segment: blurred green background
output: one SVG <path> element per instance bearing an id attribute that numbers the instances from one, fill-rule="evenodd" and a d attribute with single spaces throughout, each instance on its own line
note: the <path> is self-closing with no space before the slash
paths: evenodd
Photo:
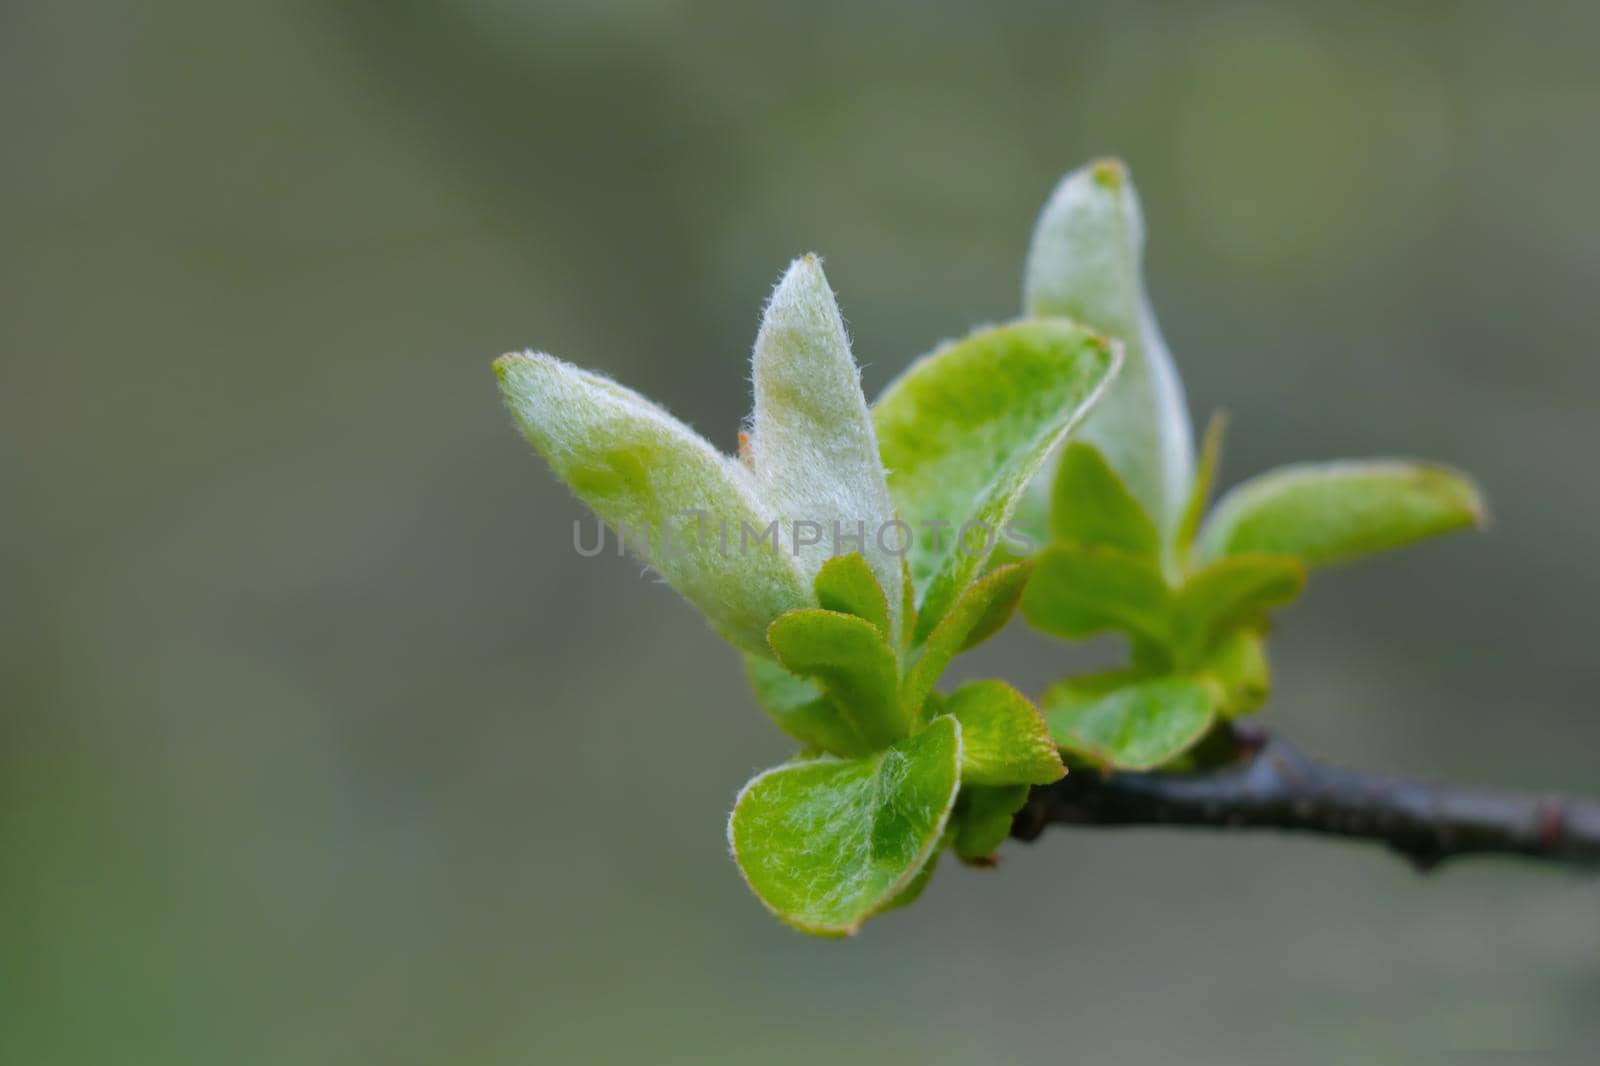
<path id="1" fill-rule="evenodd" d="M 1052 831 L 1036 845 L 1007 844 L 999 873 L 943 869 L 922 901 L 841 944 L 795 935 L 759 908 L 724 853 L 723 817 L 744 778 L 789 752 L 746 694 L 735 655 L 633 561 L 576 558 L 570 528 L 583 511 L 517 437 L 497 402 L 489 359 L 533 346 L 620 376 L 730 448 L 748 402 L 746 361 L 761 302 L 790 256 L 825 253 L 872 391 L 937 340 L 1015 313 L 1028 227 L 1058 174 L 1100 153 L 1127 158 L 1147 207 L 1150 283 L 1198 420 L 1220 405 L 1234 416 L 1225 480 L 1298 458 L 1417 453 L 1479 474 L 1497 515 L 1493 529 L 1322 577 L 1280 625 L 1271 724 L 1317 754 L 1379 770 L 1535 788 L 1600 789 L 1597 311 L 1600 276 L 1600 9 L 1593 4 L 1026 4 L 308 3 L 7 4 L 1 15 L 0 322 L 0 1061 L 7 1063 L 478 1063 L 1593 1062 L 1600 1047 L 1600 887 L 1593 878 L 1484 860 L 1422 878 L 1377 850 L 1317 841 L 1150 831 Z M 1112 650 L 1063 648 L 1014 628 L 961 667 L 1032 686 Z"/>

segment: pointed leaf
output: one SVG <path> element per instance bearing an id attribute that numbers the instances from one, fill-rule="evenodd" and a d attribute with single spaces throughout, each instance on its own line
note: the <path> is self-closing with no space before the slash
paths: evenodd
<path id="1" fill-rule="evenodd" d="M 1038 218 L 1027 260 L 1024 303 L 1026 314 L 1069 317 L 1125 343 L 1126 361 L 1121 373 L 1075 436 L 1099 447 L 1161 530 L 1172 530 L 1191 482 L 1192 452 L 1191 430 L 1181 383 L 1149 307 L 1142 279 L 1143 224 L 1139 204 L 1126 170 L 1118 160 L 1102 160 L 1068 174 L 1057 187 Z"/>
<path id="2" fill-rule="evenodd" d="M 1155 562 L 1119 550 L 1058 542 L 1036 556 L 1033 575 L 1022 597 L 1022 613 L 1029 623 L 1044 632 L 1070 639 L 1078 639 L 1109 630 L 1122 632 L 1163 645 L 1170 640 L 1169 614 L 1172 594 Z"/>
<path id="3" fill-rule="evenodd" d="M 1052 497 L 1051 527 L 1054 537 L 1059 540 L 1117 548 L 1132 554 L 1153 559 L 1160 558 L 1160 537 L 1152 521 L 1096 447 L 1079 441 L 1069 441 L 1063 451 Z"/>
<path id="4" fill-rule="evenodd" d="M 1188 499 L 1177 530 L 1175 544 L 1178 562 L 1186 567 L 1197 530 L 1208 506 L 1221 460 L 1221 449 L 1227 426 L 1227 417 L 1222 411 L 1216 411 L 1208 422 L 1202 441 L 1200 453 Z"/>
<path id="5" fill-rule="evenodd" d="M 725 637 L 745 650 L 767 655 L 766 628 L 780 613 L 812 603 L 810 586 L 789 555 L 757 549 L 744 553 L 723 551 L 716 535 L 703 535 L 699 516 L 739 537 L 742 525 L 758 533 L 772 521 L 749 473 L 656 405 L 616 383 L 539 353 L 506 354 L 494 364 L 504 398 L 521 430 L 556 472 L 597 515 L 634 541 L 654 570 L 712 621 Z"/>
<path id="6" fill-rule="evenodd" d="M 941 717 L 921 733 L 875 755 L 847 761 L 825 758 L 788 764 L 756 776 L 740 793 L 729 823 L 729 841 L 735 860 L 753 891 L 777 916 L 807 932 L 836 935 L 854 933 L 868 917 L 885 907 L 913 882 L 938 846 L 958 791 L 961 750 L 960 727 L 953 718 Z"/>
<path id="7" fill-rule="evenodd" d="M 918 360 L 878 399 L 873 415 L 891 493 L 902 520 L 913 528 L 908 562 L 919 593 L 917 639 L 925 638 L 992 553 L 1022 491 L 1057 441 L 1066 434 L 1111 374 L 1119 355 L 1103 338 L 1067 321 L 1035 320 L 982 330 Z"/>
<path id="8" fill-rule="evenodd" d="M 744 659 L 747 676 L 760 706 L 783 731 L 809 747 L 846 757 L 854 757 L 869 754 L 876 748 L 864 735 L 854 715 L 846 713 L 817 683 L 792 674 L 770 659 L 746 653 Z"/>
<path id="9" fill-rule="evenodd" d="M 1303 591 L 1306 579 L 1305 565 L 1288 555 L 1238 555 L 1217 561 L 1190 576 L 1177 594 L 1173 622 L 1173 641 L 1181 658 L 1186 661 L 1203 652 L 1227 630 L 1258 620 L 1265 612 L 1293 601 Z"/>
<path id="10" fill-rule="evenodd" d="M 887 598 L 866 561 L 858 552 L 826 560 L 813 582 L 819 605 L 825 609 L 853 615 L 872 623 L 886 643 L 891 640 L 890 616 Z"/>
<path id="11" fill-rule="evenodd" d="M 1477 488 L 1466 475 L 1442 466 L 1402 460 L 1374 460 L 1292 465 L 1272 471 L 1238 485 L 1222 499 L 1203 528 L 1199 556 L 1204 560 L 1245 553 L 1291 554 L 1311 565 L 1327 565 L 1402 546 L 1420 539 L 1485 523 L 1485 507 Z"/>
<path id="12" fill-rule="evenodd" d="M 1009 837 L 1014 815 L 1026 803 L 1030 790 L 1027 785 L 1005 786 L 971 786 L 963 783 L 952 820 L 954 827 L 952 845 L 959 859 L 967 863 L 981 864 L 989 861 L 997 848 Z"/>
<path id="13" fill-rule="evenodd" d="M 795 261 L 772 295 L 755 346 L 753 360 L 754 406 L 748 443 L 753 471 L 764 497 L 783 521 L 784 539 L 808 576 L 815 575 L 828 557 L 841 553 L 837 543 L 849 538 L 866 558 L 891 606 L 892 629 L 898 630 L 901 573 L 899 561 L 879 543 L 878 531 L 894 517 L 875 434 L 840 313 L 817 258 L 809 255 Z"/>
<path id="14" fill-rule="evenodd" d="M 967 587 L 915 656 L 905 678 L 902 701 L 908 715 L 915 720 L 922 712 L 924 703 L 942 674 L 956 655 L 973 647 L 998 631 L 1010 617 L 1022 596 L 1032 564 L 1024 561 L 997 568 Z"/>
<path id="15" fill-rule="evenodd" d="M 816 608 L 787 612 L 774 621 L 768 631 L 768 640 L 780 664 L 790 672 L 817 680 L 874 751 L 908 735 L 910 722 L 898 699 L 899 663 L 873 624 L 855 616 Z"/>
<path id="16" fill-rule="evenodd" d="M 1017 690 L 998 680 L 979 680 L 962 685 L 945 701 L 945 709 L 961 723 L 963 740 L 962 783 L 997 786 L 1047 784 L 1061 778 L 1066 772 L 1048 727 L 1037 708 Z"/>
<path id="17" fill-rule="evenodd" d="M 1163 678 L 1136 682 L 1107 692 L 1098 692 L 1099 685 L 1080 686 L 1069 681 L 1050 688 L 1040 702 L 1053 736 L 1063 751 L 1109 768 L 1125 770 L 1147 770 L 1157 768 L 1184 753 L 1204 735 L 1214 719 L 1208 688 L 1198 682 L 1181 678 Z"/>

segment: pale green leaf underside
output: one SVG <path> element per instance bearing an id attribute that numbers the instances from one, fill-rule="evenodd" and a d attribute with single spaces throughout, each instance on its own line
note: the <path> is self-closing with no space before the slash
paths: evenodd
<path id="1" fill-rule="evenodd" d="M 901 569 L 899 560 L 880 545 L 877 533 L 894 515 L 874 432 L 841 315 L 818 260 L 810 255 L 795 260 L 776 288 L 766 310 L 754 349 L 752 364 L 754 399 L 749 446 L 751 465 L 762 497 L 781 520 L 782 540 L 794 552 L 805 575 L 813 576 L 834 552 L 835 522 L 839 537 L 860 537 L 860 548 L 888 599 L 892 633 L 899 628 Z M 796 535 L 795 522 L 815 523 L 802 538 Z"/>
<path id="2" fill-rule="evenodd" d="M 1039 319 L 982 330 L 918 360 L 887 389 L 872 410 L 892 500 L 915 534 L 907 557 L 918 592 L 918 639 L 925 637 L 988 558 L 1021 493 L 1052 448 L 1080 416 L 1112 372 L 1119 356 L 1113 346 L 1097 335 L 1069 321 Z M 963 525 L 982 522 L 988 529 L 972 528 L 963 547 L 957 543 Z"/>
<path id="3" fill-rule="evenodd" d="M 900 703 L 898 660 L 873 624 L 855 616 L 817 608 L 807 608 L 786 613 L 774 621 L 768 631 L 768 641 L 780 664 L 790 672 L 817 681 L 872 750 L 899 740 L 909 733 L 910 720 Z"/>
<path id="4" fill-rule="evenodd" d="M 734 539 L 746 525 L 756 534 L 774 519 L 760 499 L 752 475 L 658 406 L 618 384 L 540 353 L 505 355 L 494 364 L 504 398 L 522 432 L 557 473 L 597 515 L 617 530 L 625 529 L 652 568 L 704 614 L 725 637 L 744 650 L 767 655 L 766 628 L 780 613 L 812 603 L 810 586 L 790 556 L 780 551 L 723 552 L 717 535 L 700 536 L 700 521 L 688 513 L 701 510 L 712 530 L 721 521 Z"/>
<path id="5" fill-rule="evenodd" d="M 1053 737 L 1063 751 L 1105 767 L 1138 771 L 1154 769 L 1181 755 L 1204 735 L 1214 719 L 1210 693 L 1204 684 L 1179 677 L 1124 682 L 1114 674 L 1062 682 L 1048 690 L 1040 703 Z"/>
<path id="6" fill-rule="evenodd" d="M 958 792 L 961 751 L 960 727 L 953 718 L 941 717 L 922 732 L 875 755 L 847 761 L 824 758 L 788 764 L 757 776 L 741 792 L 729 822 L 729 840 L 735 859 L 754 893 L 780 918 L 807 932 L 836 935 L 852 933 L 906 889 L 935 852 Z"/>
<path id="7" fill-rule="evenodd" d="M 1030 315 L 1069 317 L 1124 343 L 1126 360 L 1122 370 L 1075 436 L 1099 447 L 1162 531 L 1173 530 L 1191 483 L 1193 443 L 1181 382 L 1149 308 L 1142 278 L 1143 221 L 1132 185 L 1121 162 L 1106 159 L 1071 172 L 1060 182 L 1036 222 L 1027 260 L 1024 285 L 1024 311 Z"/>
<path id="8" fill-rule="evenodd" d="M 944 701 L 944 710 L 961 722 L 963 741 L 962 783 L 999 786 L 1008 785 L 1043 785 L 1057 780 L 1066 773 L 1046 723 L 1035 706 L 1026 697 L 1006 683 L 996 680 L 979 680 L 962 685 Z"/>
<path id="9" fill-rule="evenodd" d="M 1402 546 L 1427 537 L 1484 523 L 1485 507 L 1475 484 L 1465 475 L 1443 466 L 1403 460 L 1375 460 L 1293 465 L 1269 472 L 1234 487 L 1218 504 L 1200 532 L 1199 558 L 1212 559 L 1245 553 L 1293 554 L 1310 565 L 1327 565 Z"/>

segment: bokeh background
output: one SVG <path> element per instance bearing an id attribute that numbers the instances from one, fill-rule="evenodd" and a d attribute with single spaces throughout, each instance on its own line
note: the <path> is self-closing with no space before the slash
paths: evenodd
<path id="1" fill-rule="evenodd" d="M 0 1060 L 9 1063 L 480 1063 L 1593 1062 L 1600 1047 L 1600 885 L 1593 877 L 1482 860 L 1423 879 L 1377 850 L 1316 841 L 1152 831 L 1052 831 L 1036 845 L 1008 844 L 999 873 L 943 869 L 922 901 L 841 944 L 793 934 L 751 899 L 724 852 L 723 815 L 745 777 L 789 752 L 746 694 L 734 654 L 633 561 L 575 557 L 571 526 L 584 513 L 510 429 L 488 367 L 500 351 L 535 346 L 620 376 L 730 448 L 748 401 L 746 361 L 762 298 L 793 254 L 825 253 L 872 392 L 936 341 L 1014 313 L 1030 221 L 1060 172 L 1101 153 L 1126 157 L 1146 203 L 1150 284 L 1198 419 L 1224 405 L 1234 417 L 1225 478 L 1308 457 L 1417 453 L 1479 475 L 1497 515 L 1492 529 L 1321 577 L 1279 627 L 1271 724 L 1317 754 L 1379 770 L 1512 786 L 1600 789 L 1598 305 L 1600 282 L 1600 8 L 1592 4 L 1026 3 L 187 3 L 8 3 L 0 14 L 0 282 Z M 1014 627 L 960 668 L 1034 686 L 1113 651 L 1063 648 Z"/>

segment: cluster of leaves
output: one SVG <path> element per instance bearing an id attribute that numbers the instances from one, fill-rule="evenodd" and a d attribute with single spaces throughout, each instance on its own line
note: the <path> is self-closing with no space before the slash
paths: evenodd
<path id="1" fill-rule="evenodd" d="M 1221 423 L 1210 432 L 1197 470 L 1179 381 L 1142 295 L 1138 206 L 1120 164 L 1100 163 L 1066 177 L 1041 216 L 1028 262 L 1024 317 L 945 345 L 914 363 L 869 408 L 834 297 L 814 256 L 793 263 L 769 302 L 753 352 L 754 408 L 737 457 L 724 454 L 664 410 L 615 382 L 539 353 L 508 354 L 495 363 L 503 394 L 523 433 L 602 520 L 633 535 L 635 550 L 741 651 L 759 705 L 801 748 L 795 759 L 756 776 L 740 792 L 727 829 L 734 858 L 757 897 L 780 918 L 808 932 L 837 936 L 918 895 L 946 847 L 968 862 L 984 862 L 1005 837 L 1030 788 L 1062 777 L 1068 760 L 1106 767 L 1159 767 L 1179 761 L 1218 719 L 1256 708 L 1265 696 L 1264 613 L 1299 594 L 1306 566 L 1335 561 L 1476 521 L 1480 508 L 1469 482 L 1443 469 L 1399 462 L 1289 468 L 1240 485 L 1200 524 L 1216 465 Z M 1045 713 L 1003 680 L 974 681 L 944 693 L 936 685 L 954 657 L 999 631 L 1019 605 L 1032 625 L 1068 639 L 1117 630 L 1132 640 L 1128 668 L 1059 682 L 1044 695 Z M 1051 543 L 1035 559 L 1012 557 L 992 534 L 1012 523 Z M 781 535 L 751 545 L 746 533 L 777 527 Z M 840 529 L 856 531 L 850 553 L 836 551 Z M 834 537 L 802 537 L 801 525 L 833 531 Z M 892 524 L 908 541 L 882 536 Z"/>
<path id="2" fill-rule="evenodd" d="M 1144 293 L 1141 266 L 1142 223 L 1136 198 L 1122 166 L 1108 161 L 1067 176 L 1041 214 L 1026 270 L 1025 299 L 1029 314 L 1068 316 L 1124 341 L 1126 358 L 1121 375 L 1061 454 L 1047 490 L 1033 500 L 1035 525 L 1048 527 L 1052 543 L 1039 555 L 1021 607 L 1030 625 L 1068 640 L 1117 631 L 1131 643 L 1131 663 L 1125 668 L 1060 681 L 1040 699 L 1054 738 L 1072 761 L 1105 768 L 1141 770 L 1173 766 L 1222 720 L 1258 709 L 1268 694 L 1269 674 L 1264 642 L 1267 613 L 1295 599 L 1304 588 L 1307 568 L 1341 562 L 1482 522 L 1482 503 L 1468 478 L 1438 465 L 1396 460 L 1303 464 L 1270 471 L 1238 485 L 1207 515 L 1225 421 L 1213 417 L 1196 461 L 1178 375 Z"/>

